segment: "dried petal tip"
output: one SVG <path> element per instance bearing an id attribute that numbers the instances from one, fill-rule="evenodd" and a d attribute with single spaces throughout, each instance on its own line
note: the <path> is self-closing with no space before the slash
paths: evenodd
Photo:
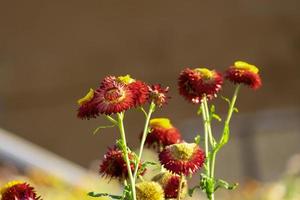
<path id="1" fill-rule="evenodd" d="M 236 61 L 233 66 L 229 67 L 229 68 L 225 73 L 225 78 L 234 83 L 235 84 L 244 84 L 248 86 L 253 89 L 258 89 L 262 84 L 261 79 L 259 73 L 259 69 L 255 66 L 251 64 L 241 61 Z"/>
<path id="2" fill-rule="evenodd" d="M 178 80 L 179 92 L 184 98 L 190 102 L 195 104 L 200 103 L 203 97 L 205 96 L 209 99 L 211 99 L 216 96 L 219 91 L 221 88 L 223 83 L 223 79 L 221 74 L 214 70 L 210 70 L 206 68 L 198 68 L 194 69 L 186 68 L 181 72 Z"/>
<path id="3" fill-rule="evenodd" d="M 116 178 L 120 180 L 123 180 L 128 178 L 128 172 L 125 160 L 122 151 L 120 150 L 115 146 L 113 148 L 109 148 L 107 152 L 104 156 L 104 158 L 100 166 L 100 168 L 99 173 L 103 176 L 112 178 Z M 130 160 L 134 160 L 136 156 L 131 151 L 128 155 Z M 142 175 L 144 174 L 145 170 L 142 170 L 142 166 L 143 165 L 139 164 L 139 174 Z M 131 170 L 134 170 L 134 162 L 132 162 L 131 165 Z"/>
<path id="4" fill-rule="evenodd" d="M 94 90 L 92 89 L 90 89 L 88 93 L 82 98 L 77 101 L 78 105 L 80 106 L 78 110 L 77 116 L 82 119 L 87 119 L 94 118 L 99 115 L 99 112 L 96 105 L 94 100 L 95 94 Z"/>
<path id="5" fill-rule="evenodd" d="M 19 181 L 14 181 L 7 183 L 1 190 L 0 192 L 1 196 L 1 200 L 40 200 L 40 197 L 37 197 L 33 187 L 32 187 L 27 183 Z"/>
<path id="6" fill-rule="evenodd" d="M 162 107 L 165 104 L 167 104 L 167 100 L 170 98 L 167 94 L 169 90 L 169 87 L 163 88 L 162 88 L 160 84 L 156 84 L 149 87 L 150 97 L 150 99 L 149 100 L 154 102 L 158 107 Z"/>
<path id="7" fill-rule="evenodd" d="M 180 144 L 175 144 L 168 146 L 159 154 L 159 158 L 160 162 L 165 168 L 174 173 L 188 176 L 194 173 L 203 166 L 203 164 L 205 160 L 205 156 L 203 150 L 199 148 L 197 144 L 193 143 L 178 143 Z"/>
<path id="8" fill-rule="evenodd" d="M 164 200 L 164 193 L 163 189 L 159 184 L 155 182 L 151 182 L 145 181 L 146 182 L 141 182 L 137 184 L 136 185 L 136 194 L 137 200 Z"/>
<path id="9" fill-rule="evenodd" d="M 158 182 L 163 188 L 163 190 L 164 188 L 165 198 L 169 199 L 170 198 L 177 198 L 178 194 L 179 187 L 180 181 L 180 176 L 176 174 L 173 174 L 167 171 L 159 174 L 154 177 L 153 177 L 152 181 Z M 187 182 L 185 178 L 183 176 L 183 183 L 181 192 L 180 196 L 181 198 L 179 199 L 184 199 L 186 195 L 187 191 Z"/>
<path id="10" fill-rule="evenodd" d="M 178 129 L 173 126 L 168 118 L 155 118 L 151 120 L 150 121 L 150 131 L 147 136 L 146 140 L 146 144 L 150 147 L 152 147 L 158 150 L 158 151 L 162 149 L 166 146 L 173 144 L 178 143 L 182 141 L 181 134 Z"/>

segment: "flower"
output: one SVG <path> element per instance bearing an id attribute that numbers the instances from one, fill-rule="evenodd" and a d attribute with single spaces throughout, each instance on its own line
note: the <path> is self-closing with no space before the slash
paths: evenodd
<path id="1" fill-rule="evenodd" d="M 37 195 L 35 192 L 33 187 L 32 187 L 27 183 L 19 181 L 14 181 L 7 183 L 1 190 L 0 195 L 1 193 L 1 200 L 40 200 L 40 197 L 37 197 Z"/>
<path id="2" fill-rule="evenodd" d="M 145 143 L 150 147 L 151 146 L 155 148 L 161 149 L 169 145 L 181 142 L 182 141 L 181 136 L 181 135 L 178 129 L 174 127 L 173 126 L 168 118 L 155 118 L 150 120 L 149 127 L 150 127 L 150 131 L 147 136 Z"/>
<path id="3" fill-rule="evenodd" d="M 104 176 L 112 178 L 117 178 L 121 180 L 129 178 L 128 177 L 128 172 L 126 163 L 124 159 L 123 152 L 120 150 L 115 146 L 113 148 L 109 148 L 107 152 L 104 156 L 104 158 L 100 166 L 100 168 L 99 173 L 103 175 Z M 135 166 L 133 161 L 135 158 L 136 157 L 133 152 L 129 152 L 128 154 L 129 160 L 131 160 L 132 161 L 131 165 L 131 169 L 133 172 Z M 141 162 L 139 165 L 139 174 L 142 175 L 146 172 L 145 171 L 142 167 Z"/>
<path id="4" fill-rule="evenodd" d="M 162 107 L 165 103 L 166 105 L 167 101 L 170 97 L 167 96 L 168 90 L 169 92 L 169 87 L 163 88 L 162 88 L 160 84 L 156 84 L 149 87 L 150 96 L 149 100 L 154 102 L 156 106 Z"/>
<path id="5" fill-rule="evenodd" d="M 79 118 L 84 119 L 96 118 L 99 114 L 99 110 L 98 110 L 96 105 L 95 102 L 95 93 L 93 89 L 90 89 L 86 96 L 78 100 L 79 107 L 77 115 Z"/>
<path id="6" fill-rule="evenodd" d="M 203 166 L 203 164 L 205 160 L 205 156 L 203 150 L 199 148 L 197 144 L 193 143 L 181 143 L 177 144 L 174 144 L 166 147 L 159 155 L 159 159 L 161 164 L 168 170 L 174 173 L 181 175 L 185 175 L 187 176 L 194 173 Z"/>
<path id="7" fill-rule="evenodd" d="M 210 70 L 206 68 L 197 68 L 195 69 L 185 68 L 180 74 L 178 81 L 179 91 L 180 94 L 188 101 L 196 104 L 201 102 L 202 98 L 205 96 L 209 99 L 211 99 L 216 96 L 217 92 L 220 90 L 223 83 L 223 79 L 221 74 L 218 72 L 214 70 Z"/>
<path id="8" fill-rule="evenodd" d="M 259 72 L 259 69 L 255 66 L 242 61 L 237 61 L 233 64 L 235 65 L 230 67 L 229 68 L 225 73 L 225 78 L 234 83 L 235 84 L 244 84 L 248 86 L 253 89 L 258 89 L 262 84 L 260 76 L 258 72 Z"/>
<path id="9" fill-rule="evenodd" d="M 133 98 L 134 96 L 133 92 L 129 89 L 127 85 L 119 81 L 113 76 L 108 76 L 101 82 L 100 86 L 95 92 L 95 103 L 99 112 L 99 113 L 109 115 L 116 113 L 119 113 L 129 109 L 134 106 L 134 102 Z"/>
<path id="10" fill-rule="evenodd" d="M 127 76 L 119 76 L 117 79 L 121 82 L 127 85 L 130 90 L 131 90 L 133 94 L 134 104 L 135 107 L 140 106 L 144 104 L 148 101 L 149 97 L 149 92 L 148 85 L 145 83 L 141 81 L 137 80 L 131 78 L 130 75 L 125 75 Z"/>
<path id="11" fill-rule="evenodd" d="M 136 184 L 136 194 L 137 200 L 164 200 L 164 192 L 160 184 L 159 184 L 155 182 L 144 181 Z"/>
<path id="12" fill-rule="evenodd" d="M 165 198 L 177 198 L 180 181 L 180 176 L 176 174 L 173 174 L 167 171 L 159 174 L 154 177 L 153 177 L 152 181 L 154 181 L 158 183 L 163 187 L 165 195 Z M 183 176 L 183 181 L 181 193 L 180 196 L 182 200 L 186 195 L 187 191 L 187 182 L 185 178 Z"/>

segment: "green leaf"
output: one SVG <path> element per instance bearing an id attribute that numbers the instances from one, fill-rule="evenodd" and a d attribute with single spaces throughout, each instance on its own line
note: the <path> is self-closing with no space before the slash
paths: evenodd
<path id="1" fill-rule="evenodd" d="M 188 193 L 191 198 L 193 194 L 196 189 L 200 189 L 200 186 L 194 186 L 194 187 L 189 189 L 188 192 Z"/>
<path id="2" fill-rule="evenodd" d="M 147 113 L 144 109 L 143 107 L 139 107 L 140 109 L 144 114 L 147 119 L 148 114 Z"/>
<path id="3" fill-rule="evenodd" d="M 229 190 L 234 190 L 238 185 L 238 183 L 233 183 L 231 184 L 225 181 L 226 180 L 218 179 L 216 182 L 215 188 L 215 192 L 218 188 L 223 188 Z"/>
<path id="4" fill-rule="evenodd" d="M 107 194 L 109 193 L 101 193 L 89 192 L 88 195 L 92 197 L 106 197 L 104 196 L 109 197 L 113 199 L 123 199 L 123 197 L 122 196 Z"/>
<path id="5" fill-rule="evenodd" d="M 114 123 L 113 125 L 109 125 L 101 126 L 97 127 L 93 132 L 94 136 L 100 129 L 111 128 L 116 126 Z"/>
<path id="6" fill-rule="evenodd" d="M 210 109 L 211 114 L 212 113 L 215 113 L 215 109 L 216 110 L 214 105 L 212 105 Z"/>
<path id="7" fill-rule="evenodd" d="M 201 115 L 202 111 L 201 107 L 200 105 L 197 111 L 197 115 Z"/>
<path id="8" fill-rule="evenodd" d="M 194 142 L 198 145 L 199 145 L 201 141 L 201 137 L 202 136 L 198 135 L 194 138 Z"/>
<path id="9" fill-rule="evenodd" d="M 227 102 L 230 107 L 231 101 L 229 99 L 223 96 L 220 97 Z"/>
<path id="10" fill-rule="evenodd" d="M 234 112 L 238 113 L 239 111 L 235 106 L 233 109 Z"/>
<path id="11" fill-rule="evenodd" d="M 214 113 L 210 116 L 213 118 L 219 121 L 220 123 L 222 120 L 222 118 L 218 115 Z"/>

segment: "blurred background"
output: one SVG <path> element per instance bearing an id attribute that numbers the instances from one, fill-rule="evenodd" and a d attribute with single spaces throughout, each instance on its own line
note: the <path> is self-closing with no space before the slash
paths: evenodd
<path id="1" fill-rule="evenodd" d="M 195 134 L 202 131 L 201 119 L 197 118 L 195 106 L 186 102 L 177 94 L 177 76 L 185 66 L 214 68 L 223 71 L 236 60 L 242 60 L 259 66 L 264 86 L 256 92 L 243 86 L 237 103 L 240 113 L 234 116 L 232 127 L 232 139 L 219 155 L 217 162 L 217 175 L 225 179 L 246 184 L 250 182 L 250 190 L 258 184 L 281 181 L 289 169 L 288 164 L 293 156 L 300 153 L 300 121 L 299 64 L 300 42 L 300 2 L 296 0 L 281 1 L 277 0 L 260 1 L 256 0 L 202 1 L 197 0 L 183 1 L 176 0 L 156 1 L 105 1 L 101 0 L 81 1 L 77 0 L 69 1 L 21 1 L 0 1 L 0 127 L 10 132 L 3 131 L 3 135 L 14 135 L 26 140 L 41 147 L 41 153 L 45 149 L 61 157 L 69 160 L 67 166 L 71 166 L 82 172 L 87 168 L 93 168 L 95 160 L 101 159 L 107 147 L 113 145 L 119 133 L 114 129 L 103 130 L 99 135 L 91 135 L 95 127 L 108 123 L 101 118 L 84 121 L 76 118 L 77 100 L 87 93 L 89 88 L 96 88 L 104 76 L 130 74 L 135 78 L 151 83 L 160 83 L 165 86 L 170 86 L 170 94 L 172 98 L 167 106 L 155 113 L 155 117 L 170 117 L 174 125 L 180 129 L 187 141 L 191 141 Z M 139 142 L 137 136 L 143 128 L 143 114 L 131 110 L 126 117 L 126 129 L 130 144 L 134 149 Z M 7 152 L 13 151 L 18 147 L 5 141 L 3 136 L 0 149 L 8 151 L 0 157 L 7 162 Z M 223 100 L 216 100 L 217 112 L 221 115 L 226 114 L 227 106 Z M 221 94 L 230 98 L 233 92 L 233 86 L 227 82 Z M 27 154 L 19 149 L 21 154 Z"/>

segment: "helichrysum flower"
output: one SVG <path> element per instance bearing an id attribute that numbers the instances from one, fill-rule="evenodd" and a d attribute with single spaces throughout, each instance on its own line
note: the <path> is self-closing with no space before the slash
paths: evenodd
<path id="1" fill-rule="evenodd" d="M 158 150 L 159 150 L 169 145 L 181 142 L 182 141 L 181 136 L 181 135 L 178 129 L 173 126 L 168 118 L 155 118 L 150 120 L 149 128 L 150 126 L 150 131 L 147 136 L 146 141 L 145 143 L 150 147 L 158 148 Z"/>
<path id="2" fill-rule="evenodd" d="M 90 89 L 86 96 L 78 100 L 79 107 L 78 111 L 77 116 L 82 119 L 88 119 L 97 117 L 99 115 L 99 111 L 95 102 L 95 93 L 93 89 Z"/>
<path id="3" fill-rule="evenodd" d="M 205 96 L 209 99 L 211 99 L 217 95 L 217 93 L 221 88 L 223 83 L 223 79 L 221 74 L 218 72 L 214 70 L 210 70 L 206 68 L 197 68 L 193 69 L 187 68 L 181 72 L 178 80 L 179 92 L 184 98 L 190 102 L 195 103 L 200 103 L 203 97 Z"/>
<path id="4" fill-rule="evenodd" d="M 193 143 L 180 143 L 178 144 L 174 144 L 166 147 L 159 155 L 159 159 L 161 164 L 168 170 L 174 173 L 187 176 L 192 174 L 202 167 L 205 160 L 205 156 L 203 150 L 199 148 L 197 144 Z"/>
<path id="5" fill-rule="evenodd" d="M 145 182 L 141 182 L 136 184 L 136 194 L 137 200 L 164 200 L 164 193 L 163 189 L 159 183 L 146 181 Z"/>
<path id="6" fill-rule="evenodd" d="M 177 198 L 178 194 L 179 187 L 180 183 L 180 179 L 181 177 L 179 175 L 170 173 L 171 172 L 166 171 L 159 174 L 154 177 L 153 177 L 152 181 L 158 182 L 163 188 L 164 190 L 166 200 L 167 199 L 174 198 L 174 199 Z M 182 200 L 186 195 L 187 191 L 187 182 L 185 178 L 183 177 L 181 178 L 185 179 L 183 181 L 181 193 L 180 196 Z"/>
<path id="7" fill-rule="evenodd" d="M 149 87 L 150 96 L 149 100 L 154 102 L 158 107 L 162 107 L 165 104 L 167 104 L 167 100 L 170 98 L 167 94 L 169 90 L 169 87 L 163 88 L 162 87 L 160 84 L 156 84 Z"/>
<path id="8" fill-rule="evenodd" d="M 40 197 L 38 197 L 34 190 L 34 188 L 32 187 L 27 183 L 19 181 L 14 181 L 10 182 L 3 187 L 0 192 L 1 196 L 1 200 L 40 200 Z"/>
<path id="9" fill-rule="evenodd" d="M 109 148 L 107 152 L 104 156 L 104 158 L 100 166 L 100 170 L 99 171 L 103 176 L 113 178 L 117 178 L 121 180 L 129 178 L 128 177 L 128 172 L 125 160 L 124 159 L 123 152 L 116 147 L 112 147 L 114 148 Z M 128 155 L 129 159 L 132 161 L 131 165 L 131 169 L 133 172 L 134 168 L 134 161 L 133 161 L 136 157 L 132 151 Z M 146 171 L 141 169 L 141 164 L 139 164 L 139 169 L 140 167 L 139 174 L 141 175 Z"/>
<path id="10" fill-rule="evenodd" d="M 261 79 L 259 73 L 259 69 L 255 66 L 251 64 L 241 61 L 236 61 L 233 66 L 229 67 L 229 68 L 225 73 L 225 78 L 234 83 L 235 84 L 244 84 L 248 86 L 253 89 L 258 89 L 262 84 Z"/>

